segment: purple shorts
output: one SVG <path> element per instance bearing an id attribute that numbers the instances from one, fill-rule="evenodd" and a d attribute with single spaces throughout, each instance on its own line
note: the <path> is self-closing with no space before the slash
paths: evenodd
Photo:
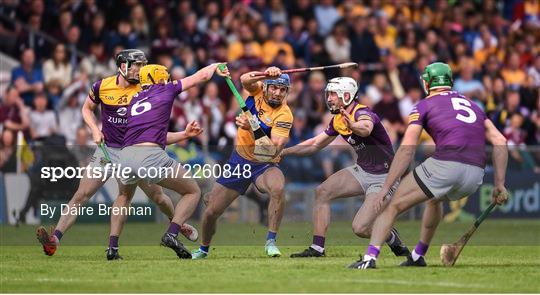
<path id="1" fill-rule="evenodd" d="M 238 173 L 233 173 L 227 177 L 222 176 L 217 179 L 217 182 L 227 188 L 237 191 L 241 195 L 245 193 L 251 183 L 255 183 L 256 179 L 268 169 L 272 167 L 278 167 L 278 165 L 273 163 L 261 163 L 250 161 L 242 157 L 234 150 L 228 161 L 225 165 L 230 165 L 231 171 L 234 171 Z"/>

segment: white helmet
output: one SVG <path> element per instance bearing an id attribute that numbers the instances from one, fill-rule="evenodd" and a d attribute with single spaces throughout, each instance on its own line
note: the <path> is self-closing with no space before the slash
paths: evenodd
<path id="1" fill-rule="evenodd" d="M 342 101 L 345 106 L 349 105 L 354 101 L 356 94 L 358 90 L 358 86 L 356 82 L 353 78 L 347 77 L 337 77 L 328 81 L 325 90 L 325 97 L 327 105 L 331 113 L 335 114 L 339 113 L 339 108 L 332 108 L 328 103 L 328 92 L 335 92 L 340 100 Z M 348 99 L 345 98 L 345 93 L 349 93 Z"/>

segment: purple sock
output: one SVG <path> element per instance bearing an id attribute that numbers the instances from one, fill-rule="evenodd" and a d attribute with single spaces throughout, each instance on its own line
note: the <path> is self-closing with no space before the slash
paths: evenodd
<path id="1" fill-rule="evenodd" d="M 425 256 L 426 253 L 429 247 L 429 245 L 422 243 L 424 242 L 419 241 L 414 250 L 416 253 L 417 254 L 421 256 Z"/>
<path id="2" fill-rule="evenodd" d="M 167 231 L 167 233 L 171 234 L 175 236 L 177 236 L 180 230 L 180 225 L 174 222 L 171 222 Z"/>
<path id="3" fill-rule="evenodd" d="M 316 245 L 322 248 L 324 248 L 325 242 L 325 237 L 316 235 L 314 235 L 313 238 L 312 244 Z"/>
<path id="4" fill-rule="evenodd" d="M 370 244 L 366 253 L 366 255 L 368 255 L 377 258 L 380 252 L 380 249 L 376 248 L 376 247 Z"/>
<path id="5" fill-rule="evenodd" d="M 118 243 L 119 237 L 117 236 L 110 236 L 109 239 L 109 247 L 112 248 L 118 248 Z"/>
<path id="6" fill-rule="evenodd" d="M 55 230 L 53 234 L 55 236 L 56 236 L 59 241 L 60 241 L 63 235 L 63 233 L 61 231 L 57 230 Z"/>

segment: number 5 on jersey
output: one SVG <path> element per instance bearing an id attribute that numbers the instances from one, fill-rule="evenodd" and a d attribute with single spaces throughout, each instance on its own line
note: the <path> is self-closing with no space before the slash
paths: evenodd
<path id="1" fill-rule="evenodd" d="M 473 123 L 476 121 L 477 117 L 473 110 L 469 107 L 471 107 L 471 102 L 466 99 L 457 97 L 455 97 L 451 99 L 452 105 L 454 110 L 459 111 L 463 111 L 467 112 L 467 116 L 463 115 L 464 114 L 459 113 L 456 115 L 456 119 L 466 123 Z"/>

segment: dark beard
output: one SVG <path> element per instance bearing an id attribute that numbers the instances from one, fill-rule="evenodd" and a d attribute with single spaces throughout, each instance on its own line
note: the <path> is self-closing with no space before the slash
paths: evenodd
<path id="1" fill-rule="evenodd" d="M 330 113 L 334 115 L 339 114 L 340 114 L 340 110 L 338 109 L 334 110 L 330 109 Z"/>
<path id="2" fill-rule="evenodd" d="M 270 107 L 275 108 L 279 107 L 280 105 L 281 107 L 281 102 L 271 101 L 273 100 L 268 100 L 267 103 Z"/>

